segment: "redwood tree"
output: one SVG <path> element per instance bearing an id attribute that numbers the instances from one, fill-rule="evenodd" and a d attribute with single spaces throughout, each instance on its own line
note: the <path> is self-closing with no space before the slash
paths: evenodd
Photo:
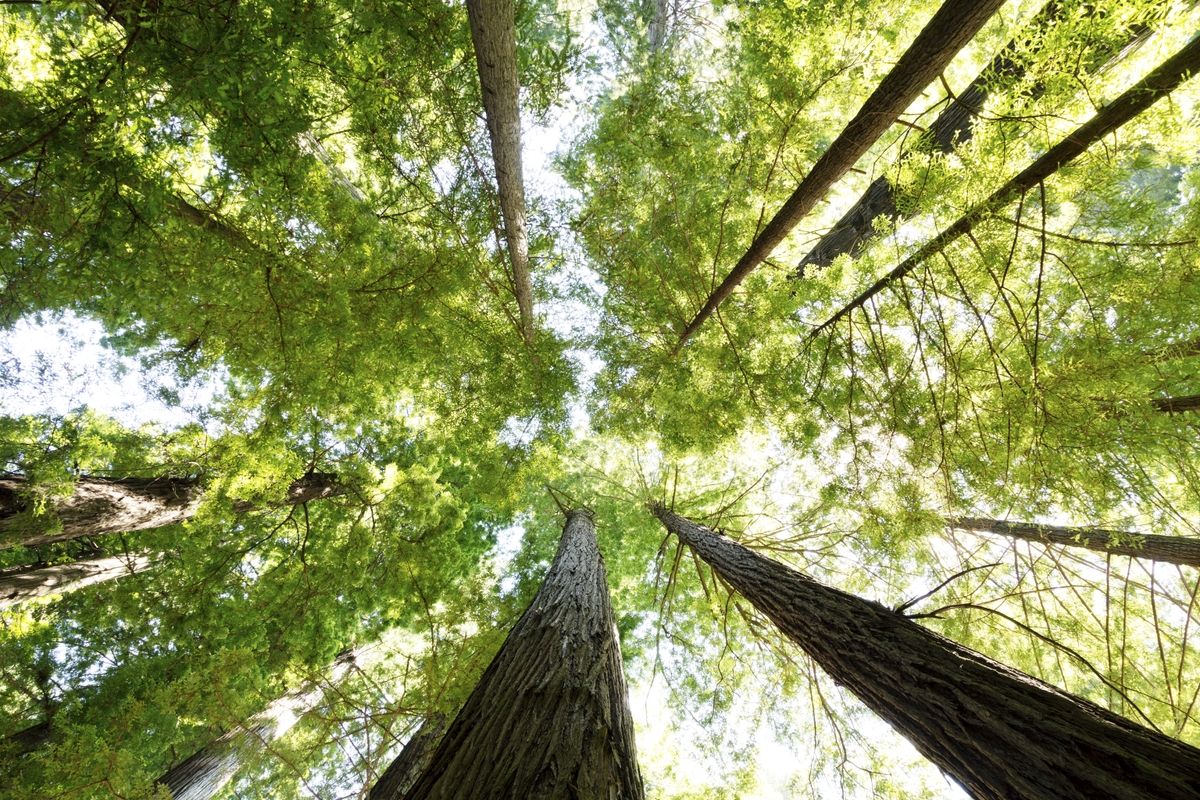
<path id="1" fill-rule="evenodd" d="M 821 668 L 913 743 L 916 748 L 980 800 L 1021 800 L 1117 798 L 1124 800 L 1183 800 L 1200 796 L 1200 750 L 1149 729 L 992 660 L 924 628 L 898 612 L 819 583 L 655 503 L 651 509 L 663 524 L 810 656 Z"/>
<path id="2" fill-rule="evenodd" d="M 512 630 L 435 751 L 429 767 L 404 798 L 411 800 L 427 798 L 607 798 L 633 800 L 643 797 L 616 629 L 610 604 L 605 569 L 596 542 L 594 517 L 589 510 L 569 511 L 557 554 L 535 598 Z"/>
<path id="3" fill-rule="evenodd" d="M 0 571 L 0 609 L 39 597 L 73 591 L 87 586 L 143 571 L 153 565 L 154 559 L 143 555 L 119 555 L 113 556 L 79 560 L 50 566 L 29 567 Z"/>

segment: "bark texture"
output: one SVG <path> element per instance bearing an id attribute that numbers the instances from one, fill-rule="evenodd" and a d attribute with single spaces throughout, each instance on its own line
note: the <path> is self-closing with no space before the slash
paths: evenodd
<path id="1" fill-rule="evenodd" d="M 158 781 L 168 789 L 175 800 L 208 800 L 217 795 L 234 776 L 247 756 L 265 749 L 272 741 L 286 733 L 295 723 L 301 715 L 317 704 L 323 693 L 323 685 L 313 682 L 283 696 L 246 722 L 218 738 L 165 773 Z M 342 679 L 355 662 L 355 652 L 347 651 L 339 656 L 331 667 L 328 682 L 335 683 Z"/>
<path id="2" fill-rule="evenodd" d="M 467 0 L 468 17 L 475 52 L 492 152 L 505 235 L 512 268 L 514 291 L 519 309 L 521 334 L 527 344 L 533 344 L 533 322 L 532 291 L 528 259 L 528 242 L 522 166 L 514 0 Z"/>
<path id="3" fill-rule="evenodd" d="M 446 730 L 449 721 L 442 715 L 429 716 L 405 744 L 401 751 L 377 780 L 369 792 L 368 800 L 402 800 L 421 774 L 428 769 L 436 748 Z"/>
<path id="4" fill-rule="evenodd" d="M 531 605 L 518 621 L 443 738 L 427 770 L 406 796 L 407 800 L 449 799 L 578 798 L 582 800 L 639 800 L 644 796 L 637 762 L 618 640 L 610 605 L 604 566 L 596 544 L 594 519 L 589 511 L 570 511 L 555 560 Z"/>
<path id="5" fill-rule="evenodd" d="M 763 262 L 795 226 L 893 123 L 937 76 L 1001 5 L 1004 0 L 974 0 L 970 2 L 947 0 L 837 138 L 817 161 L 789 199 L 758 235 L 723 282 L 711 293 L 698 313 L 682 332 L 674 352 L 679 350 L 703 323 L 748 275 Z"/>
<path id="6" fill-rule="evenodd" d="M 979 800 L 1193 800 L 1200 795 L 1200 750 L 1153 731 L 996 662 L 920 626 L 888 608 L 823 585 L 658 505 L 652 509 L 664 524 L 828 673 L 913 743 L 916 748 Z"/>
<path id="7" fill-rule="evenodd" d="M 1015 57 L 1026 41 L 1038 39 L 1040 31 L 1062 16 L 1063 7 L 1055 0 L 1050 0 L 1027 25 L 1028 36 L 1012 40 L 974 80 L 949 103 L 926 132 L 917 138 L 915 152 L 949 152 L 973 137 L 974 125 L 989 94 L 1017 83 L 1025 74 L 1025 66 Z M 875 236 L 874 219 L 883 215 L 894 222 L 901 217 L 896 206 L 893 188 L 884 176 L 873 182 L 855 204 L 800 262 L 794 277 L 803 277 L 809 267 L 825 267 L 841 254 L 857 255 Z M 1103 56 L 1116 57 L 1149 35 L 1151 29 L 1141 26 L 1131 30 L 1129 39 Z M 1101 69 L 1107 60 L 1101 57 L 1094 65 Z M 1042 93 L 1036 85 L 1031 94 L 1036 97 Z M 1094 13 L 1096 9 L 1084 7 L 1083 13 Z"/>
<path id="8" fill-rule="evenodd" d="M 25 569 L 0 575 L 0 609 L 39 597 L 70 592 L 89 586 L 146 570 L 155 563 L 152 558 L 142 555 L 120 555 L 79 561 L 39 568 Z"/>
<path id="9" fill-rule="evenodd" d="M 1014 538 L 1041 543 L 1084 548 L 1110 554 L 1143 558 L 1155 561 L 1200 567 L 1200 539 L 1191 537 L 1145 534 L 1101 528 L 1055 526 L 1032 523 L 973 518 L 949 518 L 946 523 L 952 528 L 979 532 L 999 534 Z"/>
<path id="10" fill-rule="evenodd" d="M 196 513 L 203 496 L 203 488 L 197 479 L 160 477 L 118 479 L 84 476 L 77 477 L 72 496 L 53 502 L 52 512 L 60 525 L 58 531 L 30 530 L 31 521 L 21 513 L 27 510 L 22 494 L 28 483 L 22 475 L 0 476 L 0 549 L 19 545 L 34 546 L 69 540 L 81 537 L 149 529 L 185 521 Z M 346 493 L 347 489 L 334 474 L 312 473 L 292 482 L 282 502 L 267 506 L 294 505 Z M 243 513 L 262 508 L 261 504 L 239 501 L 234 503 L 234 510 Z"/>
<path id="11" fill-rule="evenodd" d="M 979 222 L 1042 182 L 1086 151 L 1088 147 L 1135 117 L 1176 88 L 1200 68 L 1200 38 L 1197 38 L 1116 99 L 1102 108 L 1090 119 L 952 224 L 810 333 L 809 341 L 860 307 L 881 291 L 905 276 L 930 257 L 970 230 Z"/>

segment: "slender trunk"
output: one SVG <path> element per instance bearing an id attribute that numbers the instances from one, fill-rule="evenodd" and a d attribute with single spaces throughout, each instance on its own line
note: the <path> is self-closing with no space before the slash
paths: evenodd
<path id="1" fill-rule="evenodd" d="M 909 740 L 922 753 L 979 800 L 1096 800 L 1193 800 L 1200 795 L 1200 751 L 998 663 L 926 629 L 882 605 L 831 588 L 655 504 L 653 511 L 664 524 L 827 672 Z"/>
<path id="2" fill-rule="evenodd" d="M 558 553 L 536 596 L 509 635 L 436 749 L 429 767 L 406 796 L 406 800 L 449 798 L 456 800 L 515 798 L 604 798 L 608 800 L 639 800 L 643 797 L 616 631 L 610 605 L 604 567 L 596 543 L 594 521 L 590 511 L 569 511 Z"/>
<path id="3" fill-rule="evenodd" d="M 70 497 L 51 500 L 53 517 L 58 527 L 52 532 L 45 532 L 46 525 L 29 519 L 27 503 L 23 495 L 28 483 L 23 476 L 0 476 L 0 549 L 19 545 L 32 546 L 64 541 L 86 536 L 149 529 L 185 521 L 194 515 L 202 499 L 203 489 L 197 479 L 164 477 L 115 479 L 87 476 L 77 478 Z M 346 493 L 347 489 L 333 474 L 314 473 L 292 482 L 282 503 L 272 505 L 294 505 Z M 235 510 L 243 513 L 262 507 L 253 503 L 240 501 L 234 504 Z"/>
<path id="4" fill-rule="evenodd" d="M 236 773 L 247 755 L 264 749 L 274 740 L 285 734 L 304 713 L 316 705 L 323 695 L 323 685 L 313 682 L 276 700 L 264 710 L 236 728 L 223 735 L 165 773 L 157 781 L 168 789 L 173 800 L 207 800 L 218 795 Z M 327 679 L 329 683 L 338 683 L 355 663 L 354 651 L 348 651 L 337 658 L 331 668 Z"/>
<path id="5" fill-rule="evenodd" d="M 937 76 L 1001 5 L 1004 0 L 974 0 L 970 2 L 947 0 L 837 138 L 813 166 L 792 195 L 759 234 L 726 278 L 709 296 L 696 316 L 682 332 L 674 352 L 678 352 L 699 327 L 750 273 L 761 264 L 792 229 L 820 200 L 834 183 L 862 156 Z"/>
<path id="6" fill-rule="evenodd" d="M 650 51 L 655 54 L 661 50 L 666 40 L 668 28 L 669 6 L 670 0 L 653 0 L 653 11 L 651 20 L 648 27 L 648 42 Z"/>
<path id="7" fill-rule="evenodd" d="M 949 528 L 997 534 L 1034 542 L 1084 548 L 1108 554 L 1136 557 L 1168 563 L 1200 567 L 1200 538 L 1147 534 L 1100 528 L 1068 527 L 1031 523 L 972 518 L 947 518 L 946 523 Z"/>
<path id="8" fill-rule="evenodd" d="M 948 227 L 814 330 L 809 337 L 809 341 L 863 305 L 881 291 L 907 275 L 929 257 L 941 251 L 952 242 L 969 231 L 979 222 L 1043 181 L 1084 152 L 1091 145 L 1132 119 L 1179 86 L 1200 67 L 1200 37 L 1198 37 L 1118 98 L 1102 108 L 1093 117 Z"/>
<path id="9" fill-rule="evenodd" d="M 522 166 L 514 0 L 467 0 L 467 8 L 492 152 L 505 235 L 512 268 L 513 284 L 520 315 L 521 334 L 527 344 L 533 344 L 533 322 L 532 291 L 528 260 L 528 246 Z"/>
<path id="10" fill-rule="evenodd" d="M 146 570 L 154 564 L 154 559 L 143 555 L 123 555 L 77 561 L 45 567 L 25 569 L 0 575 L 0 609 L 39 597 L 70 592 L 95 584 Z"/>
<path id="11" fill-rule="evenodd" d="M 377 780 L 369 792 L 368 800 L 401 800 L 416 782 L 417 778 L 428 769 L 437 746 L 445 732 L 448 722 L 445 716 L 439 714 L 429 716 L 405 744 L 401 751 Z"/>
<path id="12" fill-rule="evenodd" d="M 1040 31 L 1062 16 L 1063 7 L 1055 0 L 1051 0 L 1032 19 L 1026 29 L 1031 35 L 1013 39 L 965 89 L 957 95 L 935 120 L 927 131 L 917 139 L 916 152 L 936 150 L 945 153 L 953 152 L 954 147 L 973 138 L 974 124 L 989 94 L 1015 84 L 1025 75 L 1025 66 L 1016 59 L 1016 55 L 1030 39 L 1040 42 Z M 874 219 L 883 215 L 894 221 L 901 217 L 895 204 L 894 189 L 884 176 L 874 181 L 855 204 L 800 262 L 794 277 L 803 277 L 808 266 L 825 267 L 841 254 L 857 255 L 875 236 Z M 1131 32 L 1131 36 L 1105 55 L 1116 56 L 1149 34 L 1150 28 L 1140 26 Z M 1041 87 L 1035 87 L 1032 93 L 1035 97 L 1041 93 Z M 1106 61 L 1100 61 L 1094 65 L 1102 69 Z M 1095 9 L 1084 8 L 1085 13 L 1094 13 Z"/>

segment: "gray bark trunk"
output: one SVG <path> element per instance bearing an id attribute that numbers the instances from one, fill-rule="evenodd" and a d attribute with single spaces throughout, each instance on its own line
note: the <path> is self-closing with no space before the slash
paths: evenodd
<path id="1" fill-rule="evenodd" d="M 77 561 L 64 564 L 22 570 L 0 575 L 0 609 L 39 597 L 70 592 L 89 586 L 146 570 L 154 564 L 154 560 L 144 555 L 123 555 Z"/>
<path id="2" fill-rule="evenodd" d="M 369 792 L 368 800 L 402 800 L 415 783 L 418 777 L 428 769 L 436 748 L 447 728 L 448 720 L 442 715 L 431 715 L 405 744 L 401 751 L 377 780 Z"/>
<path id="3" fill-rule="evenodd" d="M 946 522 L 951 528 L 997 534 L 1033 542 L 1085 548 L 1103 553 L 1141 558 L 1168 563 L 1200 567 L 1200 539 L 1188 537 L 1146 534 L 1100 528 L 1070 527 L 974 518 L 949 518 Z"/>
<path id="4" fill-rule="evenodd" d="M 554 562 L 532 603 L 521 617 L 444 736 L 428 768 L 405 798 L 411 800 L 450 798 L 457 800 L 517 798 L 570 798 L 616 800 L 639 800 L 644 796 L 637 762 L 618 639 L 610 606 L 604 566 L 596 544 L 594 521 L 589 511 L 570 511 Z"/>
<path id="5" fill-rule="evenodd" d="M 272 702 L 265 710 L 223 735 L 165 773 L 158 781 L 169 790 L 174 800 L 208 800 L 218 794 L 234 776 L 247 756 L 263 751 L 271 742 L 283 735 L 292 727 L 301 715 L 317 704 L 323 695 L 322 685 L 313 682 Z M 331 667 L 327 682 L 338 683 L 355 663 L 355 652 L 348 652 L 339 656 Z"/>
<path id="6" fill-rule="evenodd" d="M 202 499 L 203 489 L 197 479 L 160 477 L 117 479 L 83 476 L 76 479 L 73 493 L 69 498 L 52 500 L 53 518 L 60 527 L 52 532 L 45 531 L 46 523 L 32 521 L 23 512 L 28 510 L 22 494 L 27 488 L 27 480 L 21 476 L 0 476 L 0 549 L 16 546 L 33 546 L 65 541 L 81 537 L 149 529 L 185 521 L 194 515 Z M 332 474 L 314 473 L 291 483 L 284 501 L 275 505 L 293 505 L 346 493 L 347 488 Z M 262 507 L 253 503 L 240 501 L 234 503 L 235 510 L 243 513 Z"/>
<path id="7" fill-rule="evenodd" d="M 948 227 L 814 330 L 809 336 L 809 341 L 863 305 L 882 290 L 904 277 L 926 260 L 972 229 L 976 224 L 1036 186 L 1087 150 L 1089 146 L 1120 127 L 1175 89 L 1200 68 L 1200 38 L 1197 38 L 1116 99 L 1099 110 L 1093 117 Z"/>
<path id="8" fill-rule="evenodd" d="M 489 133 L 505 235 L 512 268 L 514 292 L 519 307 L 521 334 L 527 344 L 533 344 L 533 320 L 532 291 L 528 259 L 528 243 L 522 166 L 514 0 L 467 0 L 469 22 L 476 58 L 487 125 Z"/>
<path id="9" fill-rule="evenodd" d="M 676 354 L 700 326 L 749 274 L 762 263 L 795 226 L 913 102 L 924 88 L 940 74 L 953 58 L 1002 4 L 1004 0 L 975 0 L 968 2 L 948 0 L 941 7 L 850 122 L 814 165 L 789 199 L 758 235 L 727 277 L 710 295 L 696 316 L 683 331 L 675 348 Z"/>
<path id="10" fill-rule="evenodd" d="M 1096 800 L 1193 800 L 1200 795 L 1200 750 L 1153 731 L 996 662 L 920 626 L 888 608 L 823 585 L 656 504 L 652 510 L 664 524 L 826 671 L 839 684 L 847 688 L 978 800 Z"/>

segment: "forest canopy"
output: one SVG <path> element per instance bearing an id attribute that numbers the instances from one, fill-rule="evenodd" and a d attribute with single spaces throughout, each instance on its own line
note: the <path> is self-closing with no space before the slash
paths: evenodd
<path id="1" fill-rule="evenodd" d="M 0 3 L 0 797 L 137 799 L 522 797 L 643 798 L 1200 797 L 1200 78 L 1200 8 L 1191 0 L 637 0 L 411 0 L 67 0 Z"/>

